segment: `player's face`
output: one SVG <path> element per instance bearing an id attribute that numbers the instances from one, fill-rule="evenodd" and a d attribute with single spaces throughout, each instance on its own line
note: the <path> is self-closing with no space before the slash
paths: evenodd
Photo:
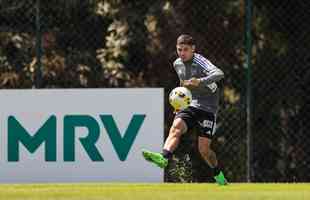
<path id="1" fill-rule="evenodd" d="M 188 60 L 192 59 L 194 53 L 195 47 L 196 46 L 191 45 L 181 44 L 176 46 L 178 56 L 180 57 L 182 61 L 190 61 Z"/>

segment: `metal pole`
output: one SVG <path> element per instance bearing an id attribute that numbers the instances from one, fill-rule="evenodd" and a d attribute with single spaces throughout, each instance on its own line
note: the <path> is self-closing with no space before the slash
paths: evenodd
<path id="1" fill-rule="evenodd" d="M 246 76 L 247 81 L 246 92 L 246 119 L 247 141 L 247 181 L 250 182 L 253 174 L 253 170 L 251 166 L 252 162 L 252 129 L 251 131 L 252 123 L 252 111 L 251 106 L 252 86 L 251 81 L 252 83 L 252 67 L 251 63 L 252 55 L 252 36 L 251 32 L 252 22 L 252 0 L 246 0 L 245 5 L 246 14 L 245 17 L 245 29 L 246 35 L 245 39 L 246 51 L 246 67 L 247 71 Z"/>
<path id="2" fill-rule="evenodd" d="M 42 74 L 41 70 L 42 62 L 41 64 L 42 50 L 42 36 L 41 29 L 40 12 L 40 0 L 37 0 L 36 3 L 36 61 L 37 59 L 35 74 L 35 86 L 36 88 L 40 88 L 41 86 Z"/>

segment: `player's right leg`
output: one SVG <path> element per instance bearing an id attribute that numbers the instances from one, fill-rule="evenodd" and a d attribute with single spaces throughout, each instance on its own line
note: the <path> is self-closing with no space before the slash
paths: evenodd
<path id="1" fill-rule="evenodd" d="M 150 151 L 146 150 L 142 150 L 142 154 L 146 161 L 148 161 L 155 164 L 156 165 L 161 168 L 165 168 L 168 164 L 168 159 L 167 159 L 160 153 Z"/>
<path id="2" fill-rule="evenodd" d="M 170 129 L 168 137 L 165 142 L 164 146 L 164 150 L 171 152 L 175 152 L 174 151 L 177 147 L 180 141 L 181 136 L 187 131 L 187 125 L 185 121 L 181 118 L 176 118 L 173 123 Z"/>
<path id="3" fill-rule="evenodd" d="M 161 153 L 152 152 L 147 150 L 143 150 L 142 153 L 143 157 L 148 161 L 153 163 L 162 168 L 165 168 L 168 164 L 168 160 L 171 158 L 174 151 L 177 147 L 180 141 L 181 136 L 187 131 L 188 127 L 186 121 L 185 123 L 186 117 L 186 115 L 188 119 L 190 117 L 186 112 L 181 112 L 177 114 L 170 129 L 168 137 L 165 142 L 163 150 L 163 152 Z"/>

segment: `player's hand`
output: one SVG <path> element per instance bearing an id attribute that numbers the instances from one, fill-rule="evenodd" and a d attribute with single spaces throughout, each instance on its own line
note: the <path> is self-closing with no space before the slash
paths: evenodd
<path id="1" fill-rule="evenodd" d="M 184 81 L 182 80 L 180 80 L 180 86 L 184 87 L 182 86 L 184 86 Z"/>
<path id="2" fill-rule="evenodd" d="M 200 83 L 200 80 L 196 78 L 192 78 L 189 80 L 184 80 L 182 84 L 184 85 L 182 86 L 189 88 L 189 89 L 198 87 Z"/>
<path id="3" fill-rule="evenodd" d="M 200 85 L 200 79 L 194 78 L 192 78 L 188 81 L 190 82 L 192 86 L 197 87 Z"/>

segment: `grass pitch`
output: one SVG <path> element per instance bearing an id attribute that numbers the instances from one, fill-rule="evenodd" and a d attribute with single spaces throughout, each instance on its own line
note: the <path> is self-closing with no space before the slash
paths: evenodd
<path id="1" fill-rule="evenodd" d="M 19 199 L 28 200 L 39 200 L 43 199 L 52 200 L 62 200 L 66 199 L 71 200 L 310 200 L 310 184 L 237 184 L 233 183 L 227 186 L 219 186 L 215 184 L 141 184 L 134 184 L 114 183 L 108 184 L 102 183 L 104 184 L 16 184 L 8 185 L 6 184 L 0 185 L 0 200 L 15 200 Z"/>

